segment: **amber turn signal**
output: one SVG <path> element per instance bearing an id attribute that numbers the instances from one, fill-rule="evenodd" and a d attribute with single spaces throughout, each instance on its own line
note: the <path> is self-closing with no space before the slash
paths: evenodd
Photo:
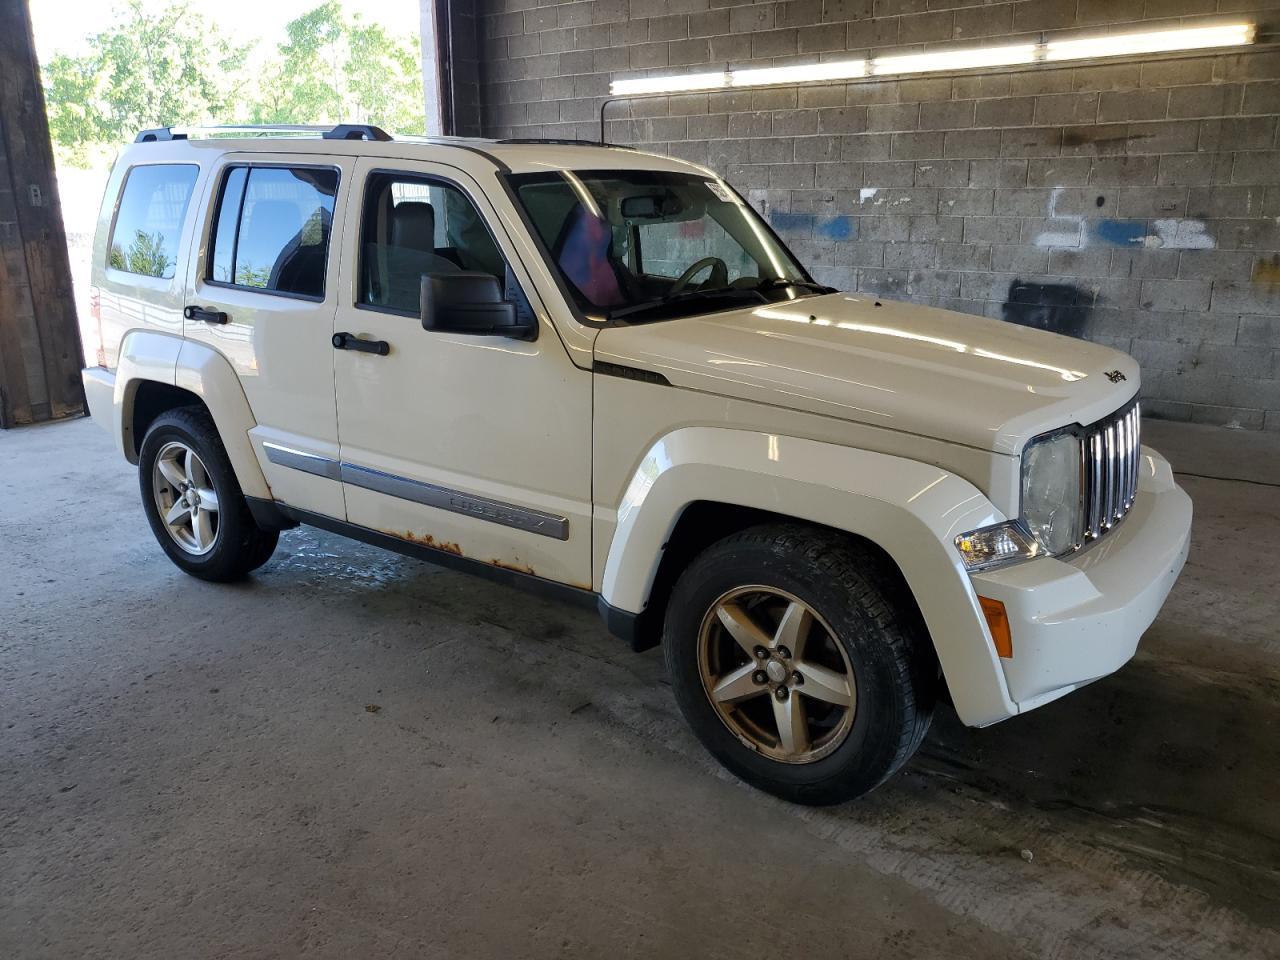
<path id="1" fill-rule="evenodd" d="M 1001 601 L 979 596 L 978 599 L 993 639 L 998 656 L 1007 659 L 1012 658 L 1013 654 L 1010 625 L 1005 607 Z"/>

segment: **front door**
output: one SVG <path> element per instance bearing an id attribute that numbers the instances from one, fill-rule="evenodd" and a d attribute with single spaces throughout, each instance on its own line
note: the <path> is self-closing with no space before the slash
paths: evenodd
<path id="1" fill-rule="evenodd" d="M 478 185 L 457 168 L 435 163 L 361 159 L 357 163 L 344 238 L 344 281 L 334 326 L 334 360 L 342 477 L 349 523 L 487 563 L 586 588 L 591 588 L 591 373 L 573 365 L 508 237 Z M 425 330 L 418 310 L 422 274 L 475 270 L 497 277 L 518 312 L 537 317 L 540 332 L 533 341 Z"/>
<path id="2" fill-rule="evenodd" d="M 341 519 L 345 513 L 338 470 L 337 420 L 333 381 L 332 324 L 338 296 L 338 267 L 343 201 L 355 165 L 353 157 L 277 155 L 258 152 L 222 157 L 209 181 L 210 202 L 198 238 L 205 255 L 193 258 L 184 325 L 185 336 L 213 347 L 232 363 L 257 422 L 246 426 L 274 498 L 289 505 Z"/>

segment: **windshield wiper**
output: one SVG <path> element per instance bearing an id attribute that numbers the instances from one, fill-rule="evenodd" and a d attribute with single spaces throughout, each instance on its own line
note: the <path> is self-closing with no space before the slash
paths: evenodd
<path id="1" fill-rule="evenodd" d="M 838 292 L 836 288 L 805 280 L 795 280 L 779 277 L 762 281 L 754 290 L 772 290 L 787 287 L 799 287 L 823 294 L 828 294 Z"/>
<path id="2" fill-rule="evenodd" d="M 745 296 L 754 298 L 763 303 L 770 302 L 757 288 L 722 287 L 711 290 L 687 290 L 673 296 L 667 296 L 624 307 L 610 312 L 609 319 L 617 319 L 675 304 L 688 300 L 716 298 L 726 296 L 737 298 Z"/>

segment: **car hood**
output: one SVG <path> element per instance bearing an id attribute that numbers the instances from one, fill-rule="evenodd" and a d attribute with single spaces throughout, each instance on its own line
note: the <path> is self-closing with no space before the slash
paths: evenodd
<path id="1" fill-rule="evenodd" d="M 831 294 L 706 315 L 607 328 L 595 340 L 595 359 L 661 374 L 675 386 L 845 419 L 1013 455 L 1033 436 L 1068 424 L 1094 422 L 1118 408 L 1137 392 L 1140 371 L 1130 356 L 1105 346 L 992 319 L 860 295 Z"/>

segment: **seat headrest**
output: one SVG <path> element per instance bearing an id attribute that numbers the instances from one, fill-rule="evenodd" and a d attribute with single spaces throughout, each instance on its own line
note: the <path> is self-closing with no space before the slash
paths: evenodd
<path id="1" fill-rule="evenodd" d="M 435 214 L 431 204 L 424 201 L 404 201 L 391 208 L 390 241 L 393 246 L 430 252 L 435 251 Z"/>

